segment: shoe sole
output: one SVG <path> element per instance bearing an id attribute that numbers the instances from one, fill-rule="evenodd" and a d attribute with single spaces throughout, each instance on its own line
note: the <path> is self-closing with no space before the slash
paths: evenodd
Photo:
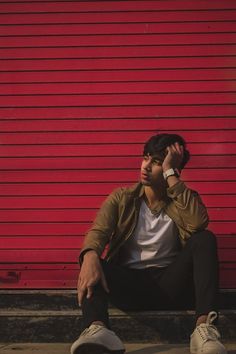
<path id="1" fill-rule="evenodd" d="M 218 352 L 217 350 L 217 352 L 213 351 L 207 353 L 214 354 L 227 354 L 227 351 L 221 352 L 223 351 Z M 199 352 L 193 351 L 195 352 L 190 352 L 191 354 L 195 354 L 202 353 L 202 351 L 197 351 Z"/>
<path id="2" fill-rule="evenodd" d="M 74 354 L 121 354 L 125 353 L 125 349 L 123 350 L 110 350 L 103 346 L 98 344 L 86 343 L 85 344 L 81 344 L 79 347 L 74 350 Z"/>
<path id="3" fill-rule="evenodd" d="M 208 350 L 208 353 L 213 354 L 225 354 L 229 353 L 227 351 L 221 352 L 223 351 L 218 352 L 217 350 L 217 352 L 213 351 L 209 352 Z M 190 354 L 205 353 L 200 351 L 196 352 L 191 352 L 190 350 Z"/>

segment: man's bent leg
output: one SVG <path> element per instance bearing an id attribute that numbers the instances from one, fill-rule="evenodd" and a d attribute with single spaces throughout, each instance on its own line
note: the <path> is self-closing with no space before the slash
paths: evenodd
<path id="1" fill-rule="evenodd" d="M 88 354 L 106 353 L 123 354 L 125 351 L 124 345 L 114 332 L 109 329 L 108 304 L 108 296 L 106 292 L 100 283 L 93 288 L 93 292 L 91 297 L 87 298 L 85 297 L 82 301 L 81 308 L 82 306 L 83 320 L 84 330 L 81 334 L 79 338 L 72 344 L 71 349 L 71 354 L 79 354 L 90 353 Z"/>
<path id="2" fill-rule="evenodd" d="M 194 237 L 193 244 L 194 252 L 193 261 L 194 265 L 193 269 L 194 273 L 194 280 L 196 299 L 196 313 L 199 317 L 202 314 L 207 314 L 211 311 L 218 311 L 218 298 L 219 276 L 218 264 L 217 247 L 215 235 L 208 231 L 204 231 L 200 233 L 197 233 Z"/>
<path id="3" fill-rule="evenodd" d="M 191 336 L 190 347 L 191 354 L 226 354 L 227 352 L 220 340 L 220 335 L 217 328 L 212 324 L 217 317 L 218 303 L 218 262 L 216 240 L 214 235 L 208 231 L 204 231 L 193 234 L 185 247 L 174 263 L 166 270 L 160 283 L 171 297 L 176 296 L 179 300 L 182 295 L 182 301 L 186 301 L 186 291 L 187 281 L 192 278 L 192 282 L 194 286 L 195 294 L 196 315 L 198 319 L 205 314 L 205 323 L 198 323 Z"/>
<path id="4" fill-rule="evenodd" d="M 85 297 L 82 302 L 81 306 L 83 317 L 83 329 L 87 328 L 93 323 L 98 321 L 104 323 L 104 325 L 108 328 L 110 328 L 109 322 L 108 307 L 108 295 L 103 288 L 101 284 L 97 284 L 93 289 L 93 293 L 91 297 L 88 299 Z"/>
<path id="5" fill-rule="evenodd" d="M 91 323 L 99 321 L 104 323 L 109 329 L 108 304 L 109 301 L 116 306 L 123 309 L 128 308 L 139 308 L 145 300 L 142 296 L 144 289 L 147 293 L 148 289 L 147 277 L 143 273 L 143 271 L 131 269 L 111 264 L 103 260 L 101 260 L 103 270 L 109 289 L 109 294 L 105 291 L 100 283 L 93 288 L 93 295 L 88 299 L 84 298 L 81 305 L 84 321 L 84 328 L 87 328 Z"/>
<path id="6" fill-rule="evenodd" d="M 217 301 L 218 299 L 218 262 L 216 240 L 214 234 L 207 230 L 193 234 L 184 248 L 177 257 L 175 261 L 166 269 L 160 281 L 160 286 L 170 297 L 175 302 L 179 302 L 184 304 L 184 302 L 195 303 L 197 317 L 204 314 L 207 314 L 211 311 L 217 311 L 218 307 Z M 191 283 L 194 285 L 195 299 L 187 298 L 186 295 L 189 296 L 187 289 Z"/>
<path id="7" fill-rule="evenodd" d="M 146 270 L 141 270 L 131 269 L 124 267 L 111 265 L 105 261 L 101 261 L 102 263 L 103 270 L 110 292 L 107 294 L 100 283 L 93 288 L 93 295 L 89 298 L 84 298 L 81 305 L 82 305 L 83 320 L 85 329 L 77 340 L 73 344 L 71 348 L 71 354 L 83 354 L 88 352 L 92 354 L 103 352 L 117 354 L 124 353 L 125 350 L 123 345 L 119 338 L 109 329 L 108 306 L 108 299 L 119 308 L 127 308 L 132 309 L 137 308 L 150 302 L 144 299 L 150 295 L 150 289 L 154 286 Z M 102 323 L 106 326 L 96 324 L 98 323 Z"/>

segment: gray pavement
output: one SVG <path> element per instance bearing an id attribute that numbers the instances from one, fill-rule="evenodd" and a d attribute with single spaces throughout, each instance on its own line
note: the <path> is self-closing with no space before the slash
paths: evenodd
<path id="1" fill-rule="evenodd" d="M 69 354 L 71 344 L 59 343 L 18 343 L 14 344 L 6 343 L 0 343 L 0 354 L 12 354 L 16 353 L 23 354 Z M 168 344 L 150 344 L 131 343 L 125 344 L 126 348 L 126 352 L 132 354 L 190 354 L 188 345 Z M 225 343 L 226 347 L 228 351 L 228 354 L 236 354 L 236 343 Z"/>

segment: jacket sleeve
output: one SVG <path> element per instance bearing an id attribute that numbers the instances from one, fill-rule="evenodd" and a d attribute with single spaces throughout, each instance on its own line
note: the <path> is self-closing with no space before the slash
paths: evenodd
<path id="1" fill-rule="evenodd" d="M 209 222 L 209 218 L 208 215 L 207 210 L 200 197 L 198 193 L 186 187 L 186 185 L 181 180 L 173 186 L 167 189 L 167 194 L 169 198 L 171 198 L 178 212 L 178 214 L 181 220 L 182 226 L 185 230 L 191 234 L 197 231 L 204 230 L 207 226 Z"/>
<path id="2" fill-rule="evenodd" d="M 96 251 L 99 256 L 101 256 L 105 248 L 116 228 L 117 223 L 118 219 L 118 202 L 120 198 L 120 194 L 121 188 L 119 188 L 111 193 L 106 199 L 103 203 L 100 209 L 97 214 L 92 226 L 85 236 L 82 249 L 80 253 L 79 260 L 82 264 L 83 256 L 88 250 L 92 250 Z"/>

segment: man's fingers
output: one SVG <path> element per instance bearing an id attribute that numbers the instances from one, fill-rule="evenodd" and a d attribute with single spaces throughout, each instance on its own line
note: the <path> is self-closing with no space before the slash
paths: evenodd
<path id="1" fill-rule="evenodd" d="M 87 296 L 85 297 L 90 298 L 92 296 L 93 292 L 93 287 L 92 286 L 88 286 L 87 289 Z"/>
<path id="2" fill-rule="evenodd" d="M 79 306 L 81 306 L 81 304 L 85 295 L 86 295 L 87 298 L 90 298 L 92 296 L 93 292 L 93 286 L 87 286 L 87 288 L 79 288 L 78 291 L 78 296 Z"/>
<path id="3" fill-rule="evenodd" d="M 176 151 L 180 154 L 183 154 L 184 149 L 182 144 L 181 146 L 177 141 L 176 143 L 171 146 L 174 146 L 175 150 Z"/>
<path id="4" fill-rule="evenodd" d="M 78 298 L 79 306 L 81 306 L 81 304 L 87 290 L 88 289 L 84 289 L 80 288 L 78 290 Z"/>

